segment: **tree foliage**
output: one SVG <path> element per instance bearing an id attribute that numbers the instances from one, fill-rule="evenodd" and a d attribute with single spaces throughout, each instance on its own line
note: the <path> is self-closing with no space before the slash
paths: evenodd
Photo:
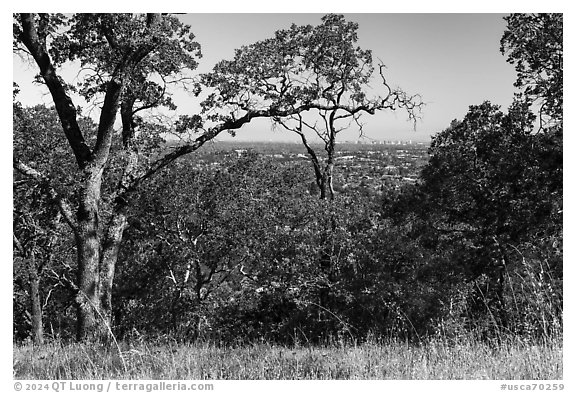
<path id="1" fill-rule="evenodd" d="M 447 221 L 464 226 L 472 231 L 476 228 L 482 228 L 484 232 L 480 236 L 503 236 L 507 240 L 515 241 L 529 234 L 558 207 L 553 203 L 561 194 L 561 156 L 552 156 L 542 143 L 544 138 L 532 134 L 532 121 L 534 117 L 525 105 L 512 107 L 507 115 L 502 113 L 498 107 L 486 102 L 479 106 L 472 106 L 462 121 L 453 123 L 451 127 L 436 136 L 430 146 L 430 161 L 423 171 L 423 182 L 434 203 L 443 206 Z"/>
<path id="2" fill-rule="evenodd" d="M 14 172 L 13 187 L 14 204 L 13 210 L 14 275 L 13 279 L 16 295 L 14 301 L 15 319 L 24 318 L 24 322 L 14 324 L 19 328 L 14 332 L 16 336 L 21 338 L 30 335 L 35 343 L 41 343 L 44 338 L 44 326 L 46 321 L 55 322 L 61 318 L 62 307 L 67 308 L 70 303 L 70 281 L 69 254 L 70 243 L 67 239 L 70 234 L 59 210 L 58 201 L 50 198 L 73 183 L 74 162 L 69 159 L 64 144 L 65 140 L 61 133 L 61 128 L 55 109 L 42 106 L 24 108 L 15 102 L 13 122 L 13 154 L 16 159 L 29 163 L 43 173 L 45 177 L 36 182 L 18 172 Z M 92 123 L 90 119 L 84 118 L 80 120 L 89 128 Z"/>
<path id="3" fill-rule="evenodd" d="M 530 102 L 534 102 L 539 106 L 541 118 L 544 124 L 549 122 L 553 125 L 562 124 L 563 116 L 563 14 L 512 14 L 504 18 L 507 23 L 507 28 L 501 40 L 501 52 L 507 55 L 507 61 L 515 66 L 517 73 L 516 87 L 520 88 L 523 96 Z"/>
<path id="4" fill-rule="evenodd" d="M 414 335 L 407 319 L 417 315 L 421 308 L 415 305 L 408 316 L 399 311 L 413 300 L 407 300 L 399 283 L 390 281 L 409 277 L 410 257 L 405 254 L 402 261 L 395 259 L 409 249 L 389 225 L 379 225 L 375 201 L 357 195 L 340 198 L 332 204 L 326 204 L 306 191 L 306 167 L 299 163 L 282 163 L 250 153 L 242 158 L 220 157 L 221 167 L 217 170 L 194 170 L 194 162 L 184 162 L 164 177 L 155 179 L 140 197 L 122 254 L 117 288 L 119 333 L 130 336 L 132 327 L 149 334 L 169 334 L 182 339 L 198 338 L 232 342 L 262 338 L 286 343 L 301 340 L 315 342 L 339 337 L 346 340 L 363 338 L 377 330 L 397 334 Z M 332 270 L 328 272 L 318 264 L 318 256 L 324 253 L 328 244 L 334 257 Z M 323 229 L 332 222 L 332 217 L 337 217 L 336 225 L 329 238 L 325 238 Z M 322 300 L 326 286 L 330 288 L 329 296 Z"/>
<path id="5" fill-rule="evenodd" d="M 515 41 L 514 33 L 507 30 L 501 42 L 517 46 L 509 59 L 522 55 L 531 58 L 531 72 L 523 59 L 516 67 L 520 77 L 515 85 L 525 88 L 506 113 L 488 102 L 471 107 L 462 121 L 454 121 L 449 128 L 434 137 L 429 151 L 431 160 L 422 170 L 422 182 L 417 193 L 407 198 L 420 205 L 420 238 L 436 253 L 441 252 L 451 262 L 443 268 L 457 272 L 471 286 L 458 289 L 465 302 L 460 314 L 477 320 L 484 312 L 487 317 L 487 330 L 508 329 L 516 332 L 535 329 L 545 334 L 561 320 L 561 300 L 562 189 L 562 114 L 562 105 L 556 94 L 562 91 L 554 74 L 562 66 L 554 63 L 548 78 L 530 79 L 530 72 L 542 73 L 536 60 L 544 47 L 553 50 L 561 59 L 562 46 L 557 46 L 556 35 L 539 37 L 534 43 Z M 534 132 L 534 120 L 538 117 L 530 111 L 534 102 L 542 102 L 541 112 L 555 122 L 542 133 Z M 518 298 L 523 302 L 522 307 L 537 311 L 543 316 L 537 325 L 519 310 Z M 526 298 L 524 287 L 527 279 L 540 290 Z M 514 15 L 507 18 L 511 30 L 521 19 L 533 17 Z M 555 16 L 541 16 L 542 21 L 554 20 Z M 405 201 L 400 210 L 412 211 Z"/>

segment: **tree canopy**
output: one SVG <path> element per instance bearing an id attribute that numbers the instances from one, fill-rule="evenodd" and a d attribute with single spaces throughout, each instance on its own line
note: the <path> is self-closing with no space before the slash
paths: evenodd
<path id="1" fill-rule="evenodd" d="M 538 105 L 541 119 L 541 127 L 550 125 L 562 124 L 563 116 L 563 15 L 554 13 L 540 14 L 518 14 L 510 15 L 504 18 L 507 23 L 507 29 L 501 39 L 501 52 L 507 55 L 507 61 L 515 66 L 517 73 L 516 87 L 522 89 L 521 93 L 525 99 Z"/>
<path id="2" fill-rule="evenodd" d="M 227 108 L 232 114 L 267 107 L 282 111 L 289 115 L 296 115 L 295 108 L 324 111 L 340 109 L 339 118 L 356 118 L 362 113 L 373 113 L 378 110 L 408 107 L 410 116 L 415 116 L 414 109 L 418 108 L 420 103 L 399 89 L 392 89 L 383 81 L 387 93 L 383 96 L 369 97 L 364 90 L 371 81 L 374 68 L 371 51 L 356 46 L 358 24 L 346 21 L 342 15 L 326 15 L 319 26 L 302 26 L 292 25 L 289 29 L 277 31 L 274 37 L 243 47 L 235 52 L 234 59 L 221 61 L 214 68 L 213 72 L 203 75 L 203 82 L 216 90 L 204 104 L 213 108 Z M 274 116 L 278 121 L 282 116 Z"/>

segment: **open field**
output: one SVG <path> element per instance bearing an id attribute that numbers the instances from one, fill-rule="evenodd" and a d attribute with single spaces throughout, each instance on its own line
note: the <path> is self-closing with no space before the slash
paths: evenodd
<path id="1" fill-rule="evenodd" d="M 205 344 L 177 345 L 151 345 L 141 344 L 130 347 L 121 343 L 121 356 L 116 347 L 98 348 L 82 344 L 50 344 L 35 348 L 31 345 L 13 346 L 14 379 L 181 379 L 249 380 L 272 379 L 279 380 L 308 379 L 515 379 L 556 380 L 563 379 L 562 340 L 552 340 L 536 345 L 513 341 L 501 344 L 498 348 L 472 341 L 453 344 L 440 339 L 417 346 L 396 342 L 386 344 L 366 343 L 359 345 L 340 345 L 317 347 L 298 347 L 290 348 L 265 344 L 259 344 L 237 347 L 221 347 Z"/>

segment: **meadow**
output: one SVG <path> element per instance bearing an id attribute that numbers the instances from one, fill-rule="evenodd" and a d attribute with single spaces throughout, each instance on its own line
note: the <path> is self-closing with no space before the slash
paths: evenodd
<path id="1" fill-rule="evenodd" d="M 39 379 L 43 380 L 66 379 L 133 379 L 186 380 L 324 380 L 330 379 L 395 380 L 458 380 L 462 379 L 473 380 L 559 380 L 563 378 L 562 339 L 546 339 L 537 344 L 511 338 L 496 345 L 471 339 L 454 342 L 439 337 L 417 345 L 398 341 L 384 342 L 368 342 L 356 345 L 348 344 L 336 344 L 310 347 L 302 346 L 287 347 L 264 343 L 239 346 L 222 346 L 211 344 L 131 344 L 121 343 L 117 346 L 101 347 L 85 344 L 52 343 L 41 346 L 15 344 L 13 354 L 13 375 L 15 379 Z"/>

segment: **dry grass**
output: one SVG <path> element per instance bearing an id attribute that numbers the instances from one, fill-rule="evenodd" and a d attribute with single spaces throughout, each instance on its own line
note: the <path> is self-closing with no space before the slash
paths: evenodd
<path id="1" fill-rule="evenodd" d="M 554 380 L 562 379 L 562 340 L 553 340 L 537 345 L 527 344 L 516 340 L 505 343 L 496 348 L 477 342 L 465 342 L 453 345 L 443 340 L 435 340 L 423 345 L 415 346 L 399 342 L 385 344 L 367 343 L 356 346 L 297 347 L 293 348 L 264 344 L 232 348 L 198 344 L 188 345 L 141 345 L 137 347 L 127 348 L 120 353 L 114 348 L 97 348 L 79 344 L 49 344 L 41 347 L 15 346 L 13 354 L 14 368 L 14 378 L 19 379 L 157 379 L 183 380 L 188 379 L 237 380 L 348 379 L 521 379 Z"/>

